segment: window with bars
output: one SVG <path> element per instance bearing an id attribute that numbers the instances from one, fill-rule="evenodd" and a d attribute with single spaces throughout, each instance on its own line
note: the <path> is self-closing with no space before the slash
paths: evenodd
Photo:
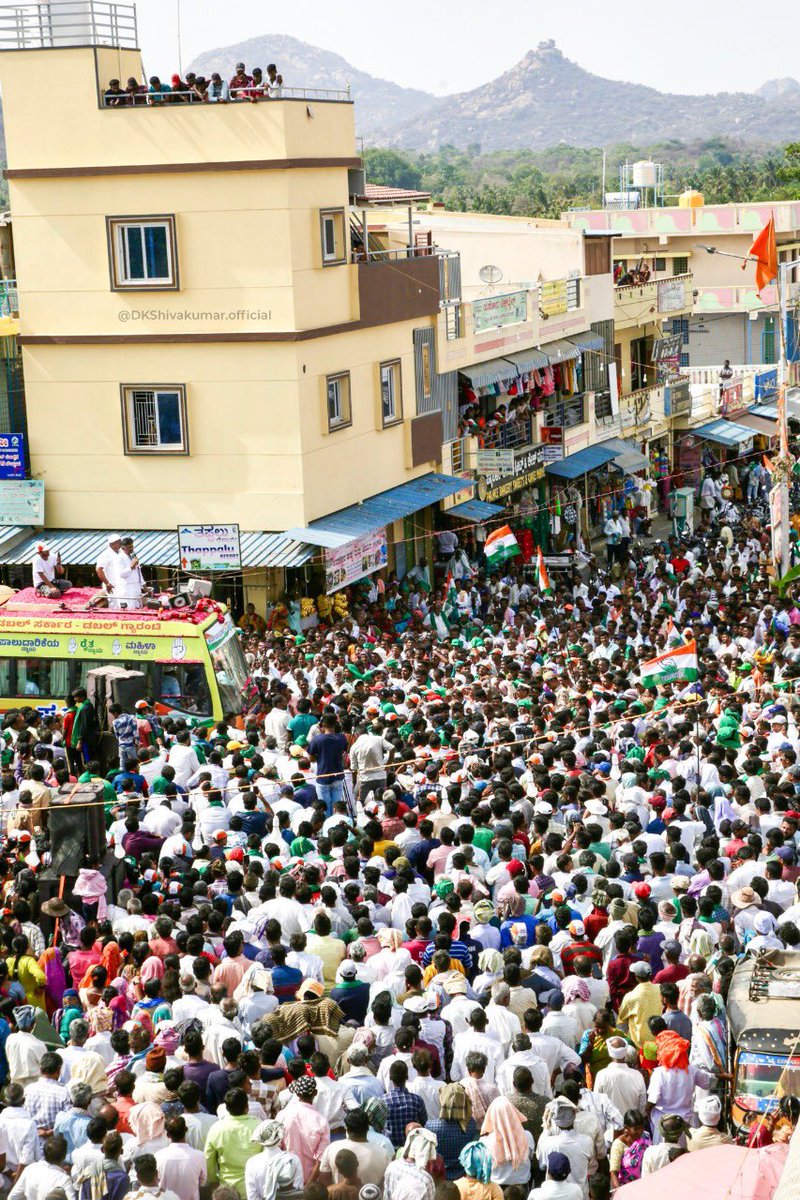
<path id="1" fill-rule="evenodd" d="M 546 426 L 561 426 L 565 428 L 572 428 L 584 423 L 584 396 L 580 395 L 564 401 L 558 402 L 545 409 L 542 424 Z"/>
<path id="2" fill-rule="evenodd" d="M 673 267 L 672 274 L 677 276 L 678 275 L 687 274 L 689 269 L 688 257 L 675 257 L 673 260 Z"/>
<path id="3" fill-rule="evenodd" d="M 567 310 L 570 311 L 580 308 L 581 304 L 580 293 L 580 278 L 571 278 L 566 281 Z"/>
<path id="4" fill-rule="evenodd" d="M 112 286 L 114 290 L 174 290 L 178 287 L 175 221 L 173 216 L 141 218 L 108 218 Z"/>
<path id="5" fill-rule="evenodd" d="M 775 321 L 773 317 L 766 317 L 761 337 L 762 351 L 762 363 L 773 363 L 777 361 L 776 344 L 776 334 Z"/>
<path id="6" fill-rule="evenodd" d="M 130 385 L 122 387 L 123 421 L 126 454 L 148 453 L 163 454 L 188 454 L 188 438 L 185 388 L 181 385 L 171 385 L 144 387 Z"/>

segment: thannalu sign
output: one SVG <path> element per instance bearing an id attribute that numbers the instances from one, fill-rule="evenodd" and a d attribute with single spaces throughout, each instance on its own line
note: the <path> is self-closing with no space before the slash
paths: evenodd
<path id="1" fill-rule="evenodd" d="M 485 331 L 527 321 L 527 291 L 519 291 L 500 295 L 492 295 L 474 300 L 472 306 L 473 332 L 477 334 Z M 513 369 L 509 366 L 509 371 L 513 374 Z"/>

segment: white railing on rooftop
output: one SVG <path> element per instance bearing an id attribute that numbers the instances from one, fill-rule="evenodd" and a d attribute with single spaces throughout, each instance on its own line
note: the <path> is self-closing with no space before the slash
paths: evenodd
<path id="1" fill-rule="evenodd" d="M 0 6 L 0 50 L 22 50 L 56 48 L 91 45 L 134 49 L 138 46 L 136 6 L 96 0 L 49 0 L 49 3 Z"/>
<path id="2" fill-rule="evenodd" d="M 271 89 L 267 86 L 252 86 L 228 90 L 227 96 L 216 98 L 193 89 L 179 90 L 170 89 L 164 92 L 150 91 L 147 85 L 140 84 L 142 90 L 135 92 L 124 89 L 118 94 L 104 94 L 103 106 L 109 108 L 161 108 L 166 105 L 187 104 L 193 105 L 208 104 L 247 103 L 285 99 L 325 102 L 350 102 L 350 89 L 299 88 L 282 86 L 278 89 Z"/>

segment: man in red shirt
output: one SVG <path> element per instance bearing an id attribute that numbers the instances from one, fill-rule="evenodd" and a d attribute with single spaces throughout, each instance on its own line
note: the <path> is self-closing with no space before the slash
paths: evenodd
<path id="1" fill-rule="evenodd" d="M 657 984 L 666 983 L 678 983 L 687 977 L 689 973 L 688 967 L 680 962 L 680 957 L 682 949 L 681 944 L 677 940 L 665 942 L 662 946 L 662 955 L 665 965 L 656 975 L 652 981 Z"/>
<path id="2" fill-rule="evenodd" d="M 154 923 L 154 930 L 155 936 L 149 942 L 151 954 L 162 960 L 169 954 L 179 954 L 178 944 L 172 936 L 173 926 L 169 917 L 159 916 Z"/>
<path id="3" fill-rule="evenodd" d="M 636 931 L 627 926 L 619 930 L 614 938 L 617 953 L 608 966 L 606 976 L 613 1008 L 617 1011 L 624 996 L 636 987 L 638 981 L 630 969 L 633 963 L 642 960 L 633 953 L 636 940 Z"/>
<path id="4" fill-rule="evenodd" d="M 415 963 L 420 964 L 423 952 L 432 941 L 432 923 L 429 917 L 418 918 L 414 923 L 414 937 L 402 944 L 402 948 L 407 949 Z"/>
<path id="5" fill-rule="evenodd" d="M 593 910 L 584 918 L 585 934 L 590 941 L 594 942 L 599 932 L 609 924 L 608 899 L 605 893 L 595 891 L 592 896 Z"/>
<path id="6" fill-rule="evenodd" d="M 575 973 L 574 963 L 577 958 L 581 956 L 585 957 L 602 969 L 603 961 L 603 953 L 586 935 L 584 921 L 576 920 L 570 923 L 567 928 L 573 940 L 561 949 L 561 958 L 564 974 L 568 976 Z"/>

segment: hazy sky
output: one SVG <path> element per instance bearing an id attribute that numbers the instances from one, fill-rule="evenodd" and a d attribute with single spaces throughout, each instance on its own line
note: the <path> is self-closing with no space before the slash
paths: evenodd
<path id="1" fill-rule="evenodd" d="M 138 0 L 140 38 L 147 70 L 169 76 L 177 63 L 177 10 L 180 3 L 184 67 L 199 52 L 262 34 L 285 33 L 341 54 L 354 65 L 374 75 L 441 94 L 476 87 L 506 70 L 541 40 L 554 38 L 565 55 L 596 74 L 648 84 L 661 90 L 699 93 L 724 90 L 752 90 L 769 78 L 800 74 L 797 55 L 799 23 L 797 0 L 773 0 L 769 7 L 770 55 L 753 56 L 755 11 L 739 0 L 673 0 L 667 7 L 644 0 L 619 0 L 606 7 L 593 0 L 441 0 L 395 7 L 387 18 L 383 3 L 339 7 L 328 0 L 293 0 L 279 4 L 247 0 Z"/>

